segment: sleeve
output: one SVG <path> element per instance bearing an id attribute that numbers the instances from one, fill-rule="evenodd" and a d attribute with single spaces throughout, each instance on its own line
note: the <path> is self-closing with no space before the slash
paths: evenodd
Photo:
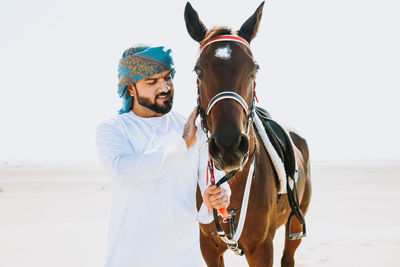
<path id="1" fill-rule="evenodd" d="M 172 129 L 168 134 L 161 136 L 151 136 L 148 141 L 143 152 L 135 152 L 132 148 L 126 137 L 116 124 L 109 123 L 104 123 L 98 126 L 96 140 L 97 152 L 99 160 L 107 172 L 111 173 L 112 177 L 117 179 L 122 185 L 127 186 L 157 180 L 165 171 L 167 166 L 174 161 L 178 161 L 184 154 L 187 150 L 186 144 L 182 136 Z"/>
<path id="2" fill-rule="evenodd" d="M 198 183 L 202 196 L 204 195 L 204 191 L 210 184 L 210 182 L 207 186 L 207 166 L 209 158 L 208 150 L 208 146 L 206 136 L 201 127 L 201 126 L 197 125 L 198 130 L 197 135 L 199 143 L 200 148 L 199 149 L 199 155 L 198 178 Z M 208 209 L 203 202 L 197 215 L 197 219 L 200 223 L 205 224 L 210 224 L 213 220 L 213 215 Z M 224 175 L 225 177 L 225 172 L 218 170 L 214 168 L 215 181 L 219 181 Z M 231 190 L 229 184 L 226 182 L 220 186 L 225 189 L 229 198 L 231 194 Z"/>

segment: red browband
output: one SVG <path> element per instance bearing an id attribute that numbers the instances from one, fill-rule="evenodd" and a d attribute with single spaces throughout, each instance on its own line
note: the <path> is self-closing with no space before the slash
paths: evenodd
<path id="1" fill-rule="evenodd" d="M 215 42 L 224 41 L 233 41 L 238 42 L 243 44 L 251 51 L 249 43 L 243 38 L 239 36 L 235 35 L 220 35 L 222 36 L 218 36 L 211 39 L 206 43 L 204 45 L 201 50 L 202 50 L 208 45 Z"/>

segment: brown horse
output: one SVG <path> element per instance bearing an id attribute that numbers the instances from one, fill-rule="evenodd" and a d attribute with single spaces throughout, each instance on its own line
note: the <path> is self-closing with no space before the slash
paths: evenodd
<path id="1" fill-rule="evenodd" d="M 254 99 L 254 80 L 258 67 L 248 46 L 243 42 L 229 41 L 209 42 L 219 35 L 234 35 L 244 39 L 249 43 L 256 35 L 260 22 L 264 1 L 252 16 L 235 32 L 225 27 L 214 28 L 208 31 L 196 12 L 188 2 L 185 9 L 185 20 L 187 29 L 191 37 L 200 43 L 200 54 L 195 67 L 198 78 L 199 96 L 201 108 L 207 111 L 204 128 L 210 133 L 209 142 L 209 153 L 217 168 L 223 170 L 227 173 L 235 170 L 239 170 L 229 182 L 232 192 L 229 208 L 237 210 L 241 207 L 246 181 L 252 161 L 255 157 L 255 173 L 253 177 L 244 228 L 238 243 L 245 255 L 247 261 L 250 266 L 273 266 L 273 239 L 277 228 L 281 226 L 287 222 L 291 209 L 286 195 L 278 198 L 277 174 L 260 137 L 253 124 L 248 121 L 250 117 L 246 113 L 245 106 L 252 107 Z M 310 168 L 308 147 L 305 139 L 293 132 L 289 132 L 294 145 L 296 162 L 298 167 L 298 176 L 297 185 L 300 208 L 305 215 L 309 205 L 311 196 Z M 216 231 L 215 224 L 200 224 L 200 243 L 203 256 L 208 266 L 224 266 L 223 254 L 227 249 L 227 245 L 216 235 L 211 234 Z M 286 239 L 281 266 L 294 266 L 294 254 L 301 241 Z M 242 103 L 238 100 L 226 98 L 213 104 L 211 109 L 207 109 L 214 96 L 222 92 L 233 92 L 240 96 L 247 103 Z M 302 226 L 296 218 L 291 224 L 290 231 L 296 233 L 301 232 Z M 222 227 L 225 232 L 229 232 L 228 225 L 223 223 Z M 201 196 L 197 194 L 197 204 L 201 204 Z M 240 220 L 240 210 L 238 214 Z"/>

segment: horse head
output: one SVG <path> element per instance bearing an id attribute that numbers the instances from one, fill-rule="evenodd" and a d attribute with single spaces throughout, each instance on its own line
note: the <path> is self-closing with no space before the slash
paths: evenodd
<path id="1" fill-rule="evenodd" d="M 200 44 L 200 54 L 194 69 L 197 75 L 199 108 L 203 123 L 203 128 L 210 132 L 209 143 L 209 152 L 217 168 L 229 172 L 242 168 L 246 162 L 248 158 L 250 140 L 249 133 L 254 104 L 254 96 L 255 76 L 259 67 L 253 57 L 249 44 L 256 35 L 260 23 L 264 1 L 237 32 L 225 27 L 218 27 L 208 30 L 202 22 L 190 3 L 185 4 L 185 20 L 187 29 L 191 37 Z"/>

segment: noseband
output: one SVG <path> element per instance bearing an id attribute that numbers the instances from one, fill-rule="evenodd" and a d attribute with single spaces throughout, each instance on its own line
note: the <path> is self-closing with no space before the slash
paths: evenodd
<path id="1" fill-rule="evenodd" d="M 236 101 L 240 104 L 241 104 L 244 109 L 247 116 L 249 115 L 249 111 L 248 106 L 244 99 L 238 94 L 234 92 L 225 91 L 225 92 L 218 93 L 217 95 L 213 97 L 208 106 L 206 111 L 206 115 L 208 116 L 210 112 L 212 107 L 219 101 L 223 100 L 224 99 L 232 99 Z"/>
<path id="2" fill-rule="evenodd" d="M 254 106 L 254 99 L 250 110 L 245 100 L 238 94 L 234 92 L 226 91 L 219 93 L 211 99 L 211 100 L 208 105 L 206 112 L 205 111 L 199 113 L 205 115 L 202 119 L 203 130 L 207 131 L 206 124 L 206 118 L 209 114 L 213 106 L 218 102 L 225 99 L 231 99 L 239 103 L 243 108 L 246 114 L 247 118 L 246 135 L 250 134 L 249 133 L 250 123 L 252 122 L 252 118 Z M 202 109 L 201 105 L 200 104 L 198 108 Z M 200 100 L 200 96 L 199 99 Z"/>

